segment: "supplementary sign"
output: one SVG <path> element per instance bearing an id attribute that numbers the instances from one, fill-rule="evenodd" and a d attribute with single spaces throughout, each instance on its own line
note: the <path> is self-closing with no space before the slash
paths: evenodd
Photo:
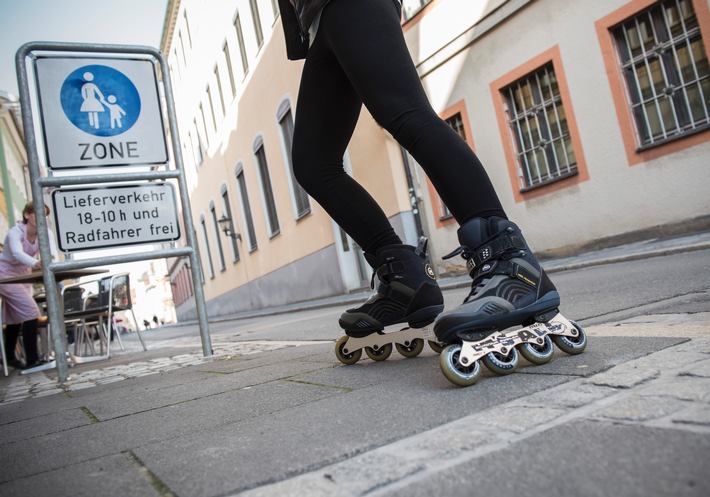
<path id="1" fill-rule="evenodd" d="M 52 169 L 67 169 L 85 167 L 160 164 L 167 163 L 167 150 L 155 68 L 152 61 L 140 59 L 112 58 L 81 58 L 42 56 L 35 61 L 38 95 L 48 167 Z"/>
<path id="2" fill-rule="evenodd" d="M 168 183 L 147 183 L 96 188 L 86 188 L 58 189 L 51 193 L 59 248 L 65 252 L 139 244 L 157 243 L 178 240 L 180 236 L 180 228 L 173 185 Z"/>

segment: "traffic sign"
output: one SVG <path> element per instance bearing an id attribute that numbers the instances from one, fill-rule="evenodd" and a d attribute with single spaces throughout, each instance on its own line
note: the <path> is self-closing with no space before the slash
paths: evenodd
<path id="1" fill-rule="evenodd" d="M 139 184 L 89 188 L 61 188 L 52 192 L 53 209 L 59 249 L 66 252 L 140 244 L 159 243 L 180 239 L 180 227 L 173 184 L 167 183 L 143 183 Z"/>
<path id="2" fill-rule="evenodd" d="M 48 167 L 52 169 L 67 169 L 88 167 L 160 164 L 167 163 L 168 157 L 155 66 L 150 60 L 118 58 L 81 58 L 54 56 L 38 56 L 35 62 L 39 104 L 44 136 Z"/>

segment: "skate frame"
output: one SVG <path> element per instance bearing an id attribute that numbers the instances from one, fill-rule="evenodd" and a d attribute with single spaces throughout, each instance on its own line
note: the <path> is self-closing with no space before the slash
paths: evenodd
<path id="1" fill-rule="evenodd" d="M 436 342 L 437 340 L 434 334 L 433 323 L 420 328 L 414 327 L 406 327 L 399 331 L 391 332 L 377 332 L 362 338 L 349 337 L 342 350 L 344 354 L 349 354 L 355 351 L 368 347 L 376 351 L 388 344 L 400 344 L 408 347 L 415 339 L 422 339 Z"/>
<path id="2" fill-rule="evenodd" d="M 559 312 L 548 321 L 543 323 L 536 323 L 520 328 L 507 331 L 495 332 L 483 340 L 474 342 L 462 341 L 459 362 L 464 367 L 469 366 L 484 356 L 492 352 L 507 356 L 513 347 L 523 343 L 530 343 L 534 345 L 543 345 L 545 335 L 560 335 L 574 337 L 579 337 L 579 332 L 575 326 Z"/>

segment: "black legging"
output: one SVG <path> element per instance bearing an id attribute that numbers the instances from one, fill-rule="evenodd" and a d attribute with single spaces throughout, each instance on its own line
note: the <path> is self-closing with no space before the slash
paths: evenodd
<path id="1" fill-rule="evenodd" d="M 15 356 L 14 355 L 15 348 L 20 331 L 22 331 L 26 362 L 28 366 L 34 363 L 38 360 L 37 338 L 38 330 L 38 319 L 32 319 L 19 324 L 6 325 L 4 332 L 5 344 L 5 349 L 8 360 L 12 360 Z"/>
<path id="2" fill-rule="evenodd" d="M 406 46 L 400 23 L 400 13 L 393 0 L 331 0 L 323 11 L 319 30 L 305 60 L 297 103 L 293 145 L 294 174 L 301 185 L 366 252 L 371 253 L 384 245 L 401 243 L 385 214 L 369 193 L 343 170 L 343 157 L 355 127 L 363 103 L 378 123 L 404 147 L 424 169 L 444 202 L 460 224 L 474 217 L 506 216 L 483 166 L 470 148 L 449 125 L 439 118 L 430 105 Z"/>

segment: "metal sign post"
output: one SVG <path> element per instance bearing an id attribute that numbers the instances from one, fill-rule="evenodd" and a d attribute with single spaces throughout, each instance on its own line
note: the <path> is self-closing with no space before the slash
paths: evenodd
<path id="1" fill-rule="evenodd" d="M 63 308 L 55 276 L 60 271 L 170 257 L 188 257 L 190 261 L 203 354 L 211 357 L 212 350 L 200 273 L 200 265 L 184 172 L 168 66 L 162 54 L 154 48 L 141 46 L 32 42 L 19 47 L 15 58 L 32 189 L 37 219 L 40 254 L 59 381 L 64 382 L 68 377 Z M 52 262 L 44 195 L 44 188 L 56 188 L 52 193 L 53 211 L 60 249 L 65 252 L 145 244 L 170 243 L 185 237 L 185 246 L 73 261 Z M 157 70 L 161 72 L 175 169 L 169 165 Z M 185 233 L 180 233 L 174 186 L 177 182 Z M 100 172 L 99 168 L 113 168 L 131 166 L 131 172 Z M 40 158 L 44 159 L 46 174 L 42 174 Z M 81 175 L 65 174 L 80 169 Z M 36 115 L 41 133 L 36 133 Z"/>

